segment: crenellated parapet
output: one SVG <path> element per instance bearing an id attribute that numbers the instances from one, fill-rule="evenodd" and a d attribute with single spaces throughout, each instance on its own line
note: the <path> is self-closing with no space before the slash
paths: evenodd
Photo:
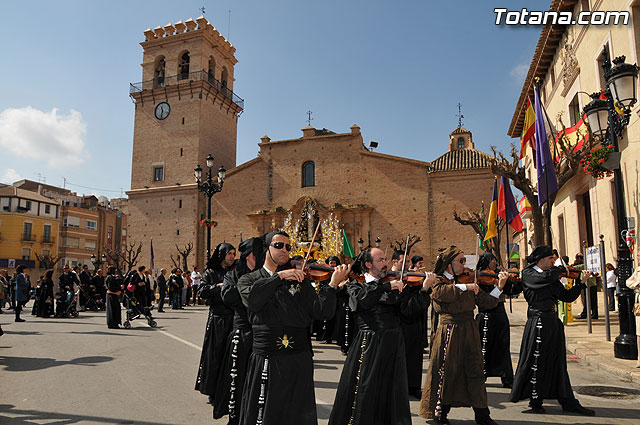
<path id="1" fill-rule="evenodd" d="M 163 26 L 158 26 L 152 29 L 150 28 L 144 31 L 145 43 L 152 42 L 156 42 L 159 40 L 170 41 L 172 37 L 177 37 L 198 31 L 204 31 L 211 42 L 227 51 L 230 56 L 233 56 L 235 52 L 235 47 L 202 15 L 194 20 L 190 18 L 184 21 L 179 21 L 173 24 L 169 23 Z"/>

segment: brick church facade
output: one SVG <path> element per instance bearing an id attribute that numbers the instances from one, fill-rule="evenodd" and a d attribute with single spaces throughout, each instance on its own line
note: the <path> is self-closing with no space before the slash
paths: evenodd
<path id="1" fill-rule="evenodd" d="M 206 214 L 206 197 L 197 190 L 193 175 L 194 165 L 203 163 L 209 152 L 215 156 L 214 173 L 221 164 L 228 169 L 223 189 L 212 198 L 212 217 L 218 224 L 212 231 L 212 247 L 223 240 L 237 245 L 241 239 L 282 228 L 289 213 L 296 217 L 310 204 L 321 221 L 330 215 L 339 221 L 357 252 L 357 240 L 363 239 L 365 247 L 379 238 L 383 249 L 396 240 L 404 240 L 409 233 L 420 236 L 421 240 L 412 248 L 412 254 L 424 255 L 427 264 L 433 264 L 439 248 L 456 243 L 469 253 L 475 253 L 475 234 L 471 228 L 462 226 L 453 220 L 453 211 L 478 210 L 482 201 L 490 201 L 493 179 L 485 153 L 475 150 L 471 132 L 459 126 L 451 133 L 447 152 L 432 162 L 400 157 L 371 151 L 364 145 L 360 127 L 354 125 L 344 134 L 304 127 L 300 138 L 275 141 L 262 137 L 257 158 L 236 166 L 236 128 L 244 103 L 233 91 L 234 47 L 203 17 L 145 31 L 142 83 L 131 84 L 131 95 L 136 105 L 133 148 L 132 181 L 129 197 L 129 240 L 144 243 L 140 264 L 150 265 L 149 240 L 153 240 L 156 267 L 171 268 L 170 255 L 176 256 L 178 248 L 193 242 L 189 265 L 205 266 L 206 230 L 198 225 Z"/>

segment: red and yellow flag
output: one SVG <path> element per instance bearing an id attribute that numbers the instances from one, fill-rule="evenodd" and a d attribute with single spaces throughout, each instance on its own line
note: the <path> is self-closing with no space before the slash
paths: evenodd
<path id="1" fill-rule="evenodd" d="M 526 154 L 526 150 L 528 145 L 532 147 L 535 151 L 534 133 L 535 135 L 535 114 L 534 109 L 529 99 L 527 99 L 527 106 L 525 114 L 521 144 L 521 150 L 520 159 L 524 158 Z"/>
<path id="2" fill-rule="evenodd" d="M 558 134 L 555 139 L 555 144 L 558 144 L 560 140 L 570 149 L 571 149 L 575 152 L 581 149 L 585 142 L 588 141 L 589 134 L 586 121 L 586 114 L 584 114 L 580 120 L 572 127 L 566 129 Z M 552 154 L 554 154 L 554 161 L 559 161 L 560 155 L 559 148 L 554 151 L 552 149 Z"/>

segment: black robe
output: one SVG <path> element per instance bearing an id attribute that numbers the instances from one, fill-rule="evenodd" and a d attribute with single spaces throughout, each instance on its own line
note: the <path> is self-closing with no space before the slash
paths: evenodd
<path id="1" fill-rule="evenodd" d="M 54 284 L 51 279 L 44 279 L 41 283 L 39 296 L 38 299 L 38 303 L 37 316 L 42 317 L 46 317 L 53 316 L 54 312 L 54 297 L 53 290 Z"/>
<path id="2" fill-rule="evenodd" d="M 413 392 L 420 389 L 422 382 L 422 375 L 424 348 L 426 329 L 425 317 L 430 302 L 430 298 L 427 291 L 422 288 L 422 284 L 415 286 L 409 286 L 405 287 L 400 297 L 401 323 L 404 338 L 407 369 L 408 389 Z"/>
<path id="3" fill-rule="evenodd" d="M 337 344 L 341 347 L 342 354 L 347 354 L 356 332 L 355 317 L 349 306 L 349 296 L 345 286 L 343 289 L 339 289 L 336 294 L 337 300 L 337 305 L 334 323 L 334 336 L 335 334 Z"/>
<path id="4" fill-rule="evenodd" d="M 508 280 L 503 290 L 503 294 L 499 299 L 498 306 L 492 309 L 479 308 L 479 312 L 476 318 L 481 338 L 484 363 L 485 377 L 500 377 L 504 385 L 512 385 L 513 381 L 513 373 L 512 362 L 510 352 L 510 326 L 508 317 L 505 308 L 505 295 L 513 296 L 522 292 L 522 287 L 521 283 Z M 481 289 L 488 293 L 492 291 L 494 286 L 484 285 L 480 285 Z"/>
<path id="5" fill-rule="evenodd" d="M 329 287 L 323 288 L 318 295 L 308 279 L 301 283 L 282 280 L 275 272 L 272 276 L 266 269 L 262 268 L 240 277 L 237 285 L 244 304 L 248 311 L 253 331 L 253 351 L 249 358 L 240 418 L 240 424 L 251 425 L 258 423 L 265 425 L 317 425 L 317 417 L 313 376 L 313 364 L 308 329 L 313 320 L 329 320 L 336 309 L 335 289 Z"/>
<path id="6" fill-rule="evenodd" d="M 351 308 L 355 313 L 357 324 L 359 329 L 347 356 L 341 376 L 328 425 L 366 424 L 371 425 L 411 425 L 411 416 L 408 396 L 407 373 L 404 339 L 400 322 L 399 292 L 391 289 L 390 283 L 379 284 L 376 280 L 370 283 L 358 282 L 348 283 L 349 303 Z"/>
<path id="7" fill-rule="evenodd" d="M 121 306 L 119 296 L 111 293 L 106 293 L 106 319 L 108 328 L 117 328 L 121 323 Z M 123 280 L 113 275 L 107 275 L 106 282 L 106 289 L 112 292 L 117 292 L 122 290 L 121 287 Z"/>
<path id="8" fill-rule="evenodd" d="M 228 425 L 234 425 L 239 423 L 242 394 L 246 375 L 248 360 L 252 350 L 252 329 L 248 317 L 248 313 L 242 302 L 237 286 L 238 276 L 238 270 L 236 269 L 225 275 L 222 290 L 222 298 L 225 304 L 234 310 L 232 331 L 227 339 L 222 368 L 220 372 L 215 393 L 216 397 L 213 410 L 213 416 L 216 420 L 229 413 L 229 420 Z"/>
<path id="9" fill-rule="evenodd" d="M 576 279 L 577 284 L 567 290 L 558 279 L 562 269 L 555 267 L 540 273 L 530 265 L 522 271 L 522 280 L 525 297 L 529 305 L 528 316 L 523 335 L 517 369 L 510 399 L 513 403 L 529 398 L 532 405 L 541 405 L 544 399 L 558 399 L 564 406 L 571 407 L 577 403 L 572 390 L 567 370 L 564 328 L 556 313 L 557 300 L 570 303 L 577 299 L 585 285 Z"/>
<path id="10" fill-rule="evenodd" d="M 221 286 L 226 270 L 222 269 L 207 269 L 199 286 L 198 296 L 205 301 L 205 304 L 209 305 L 209 310 L 200 361 L 196 380 L 195 389 L 208 396 L 214 400 L 227 340 L 232 328 L 234 310 L 225 305 L 221 296 Z"/>

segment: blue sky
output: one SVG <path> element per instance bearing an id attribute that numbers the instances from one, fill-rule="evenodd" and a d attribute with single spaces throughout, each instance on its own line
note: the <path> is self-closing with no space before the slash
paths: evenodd
<path id="1" fill-rule="evenodd" d="M 360 125 L 365 142 L 379 141 L 379 152 L 427 161 L 434 160 L 447 150 L 448 135 L 457 125 L 457 103 L 462 103 L 464 127 L 472 131 L 477 148 L 489 153 L 491 144 L 507 151 L 512 140 L 506 134 L 541 28 L 495 26 L 494 8 L 508 4 L 477 1 L 434 2 L 429 0 L 257 1 L 180 1 L 114 0 L 107 2 L 59 0 L 55 2 L 4 0 L 0 3 L 0 45 L 4 58 L 0 73 L 0 147 L 3 159 L 0 169 L 0 182 L 9 183 L 18 178 L 38 179 L 38 173 L 50 184 L 62 186 L 64 176 L 72 190 L 115 197 L 130 187 L 134 107 L 128 95 L 129 83 L 141 81 L 143 30 L 199 16 L 204 5 L 207 19 L 227 37 L 231 10 L 230 42 L 236 47 L 235 92 L 245 100 L 245 111 L 238 121 L 238 165 L 255 157 L 259 138 L 266 134 L 274 140 L 300 137 L 308 109 L 313 111 L 312 126 L 345 133 L 353 123 Z M 549 2 L 508 1 L 511 11 L 525 7 L 545 11 Z"/>

